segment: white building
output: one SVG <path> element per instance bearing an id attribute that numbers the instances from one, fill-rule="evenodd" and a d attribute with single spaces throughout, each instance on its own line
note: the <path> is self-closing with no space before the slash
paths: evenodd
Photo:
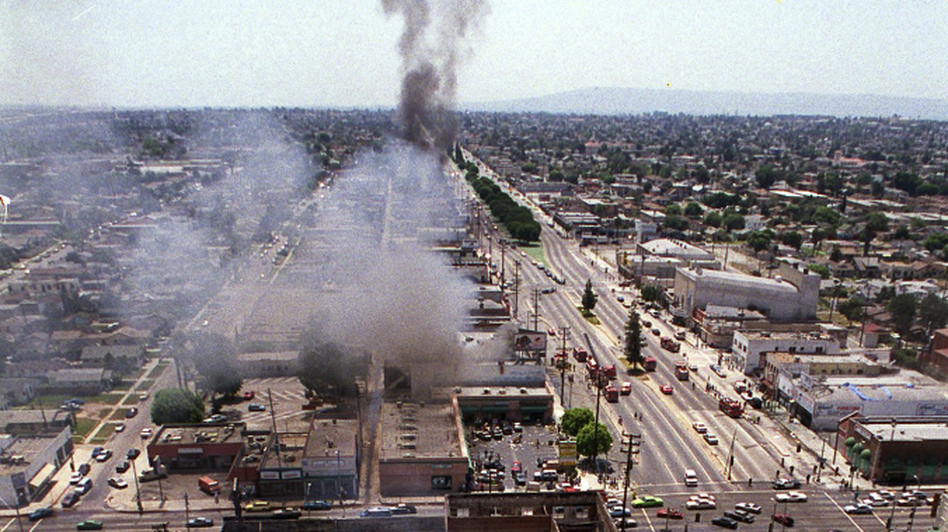
<path id="1" fill-rule="evenodd" d="M 772 279 L 731 272 L 717 271 L 700 268 L 678 269 L 675 277 L 672 313 L 691 323 L 695 309 L 703 309 L 709 304 L 760 311 L 773 321 L 798 321 L 815 320 L 820 284 L 820 276 L 787 264 L 781 264 L 777 275 Z"/>
<path id="2" fill-rule="evenodd" d="M 738 330 L 733 333 L 733 340 L 731 348 L 733 359 L 737 365 L 746 374 L 750 374 L 765 364 L 766 353 L 815 354 L 840 354 L 840 346 L 838 341 L 835 337 L 819 331 L 801 332 L 757 331 Z"/>

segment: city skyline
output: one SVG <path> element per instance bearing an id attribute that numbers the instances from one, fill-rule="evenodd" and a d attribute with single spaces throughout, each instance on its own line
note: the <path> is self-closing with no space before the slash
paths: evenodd
<path id="1" fill-rule="evenodd" d="M 474 22 L 459 48 L 457 98 L 459 105 L 534 97 L 592 87 L 612 87 L 753 93 L 844 94 L 946 99 L 948 65 L 939 59 L 948 53 L 948 45 L 939 36 L 938 21 L 946 19 L 948 5 L 934 2 L 875 2 L 869 10 L 863 2 L 681 2 L 667 4 L 599 3 L 594 9 L 572 2 L 491 3 Z M 404 22 L 399 16 L 387 16 L 380 2 L 284 2 L 278 5 L 247 2 L 139 3 L 96 2 L 30 3 L 10 1 L 0 5 L 0 104 L 29 104 L 132 107 L 271 106 L 334 107 L 394 107 L 398 101 L 403 67 L 397 49 Z M 426 45 L 436 49 L 440 40 L 438 28 L 428 28 Z M 432 19 L 437 19 L 439 7 L 432 2 Z"/>

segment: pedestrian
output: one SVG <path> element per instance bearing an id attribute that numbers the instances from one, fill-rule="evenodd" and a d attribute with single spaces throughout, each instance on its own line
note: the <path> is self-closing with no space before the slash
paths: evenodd
<path id="1" fill-rule="evenodd" d="M 748 486 L 751 487 L 752 487 L 752 483 L 753 481 L 752 477 L 749 477 L 748 480 Z"/>

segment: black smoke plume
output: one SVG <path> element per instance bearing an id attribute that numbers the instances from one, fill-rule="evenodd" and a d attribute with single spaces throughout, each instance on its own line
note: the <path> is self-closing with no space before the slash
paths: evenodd
<path id="1" fill-rule="evenodd" d="M 457 69 L 461 58 L 469 51 L 464 45 L 465 37 L 488 10 L 485 0 L 451 0 L 430 3 L 426 0 L 381 0 L 386 15 L 401 14 L 406 24 L 399 43 L 403 74 L 399 108 L 399 115 L 405 140 L 423 149 L 435 148 L 446 149 L 452 145 L 456 130 L 456 122 L 451 112 L 455 101 L 457 85 Z"/>

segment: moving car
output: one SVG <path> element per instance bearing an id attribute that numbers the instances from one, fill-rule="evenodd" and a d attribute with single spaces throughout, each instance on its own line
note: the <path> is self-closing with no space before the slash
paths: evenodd
<path id="1" fill-rule="evenodd" d="M 780 493 L 776 495 L 776 502 L 807 502 L 807 496 L 805 493 L 797 491 L 791 491 L 784 493 Z"/>
<path id="2" fill-rule="evenodd" d="M 735 505 L 736 509 L 755 514 L 760 514 L 762 510 L 761 506 L 757 504 L 750 502 L 740 502 Z"/>
<path id="3" fill-rule="evenodd" d="M 673 387 L 670 385 L 663 385 L 659 388 L 663 394 L 670 395 L 673 393 Z"/>
<path id="4" fill-rule="evenodd" d="M 792 527 L 794 524 L 794 519 L 790 516 L 786 514 L 781 513 L 777 513 L 772 515 L 772 519 L 773 521 L 789 527 Z"/>
<path id="5" fill-rule="evenodd" d="M 206 423 L 219 423 L 223 422 L 227 420 L 227 416 L 220 414 L 215 414 L 205 419 L 201 422 Z"/>
<path id="6" fill-rule="evenodd" d="M 619 505 L 609 506 L 608 510 L 610 517 L 615 518 L 627 517 L 631 516 L 631 512 L 629 508 L 623 507 L 620 503 Z"/>
<path id="7" fill-rule="evenodd" d="M 844 511 L 848 514 L 873 514 L 873 507 L 866 504 L 860 503 L 859 504 L 849 505 L 844 506 Z"/>
<path id="8" fill-rule="evenodd" d="M 800 486 L 800 482 L 796 479 L 791 479 L 783 477 L 776 479 L 773 483 L 773 489 L 798 489 Z"/>
<path id="9" fill-rule="evenodd" d="M 188 520 L 187 525 L 188 528 L 196 528 L 211 527 L 214 525 L 214 521 L 212 518 L 204 517 L 196 517 Z"/>
<path id="10" fill-rule="evenodd" d="M 707 433 L 708 429 L 705 423 L 696 421 L 694 422 L 693 423 L 693 427 L 696 432 L 700 434 L 704 434 Z"/>
<path id="11" fill-rule="evenodd" d="M 104 527 L 102 521 L 92 519 L 87 519 L 76 524 L 76 530 L 100 530 Z"/>
<path id="12" fill-rule="evenodd" d="M 688 500 L 686 503 L 686 509 L 691 510 L 701 510 L 716 509 L 716 501 L 709 499 L 697 499 L 695 500 Z"/>
<path id="13" fill-rule="evenodd" d="M 711 521 L 713 525 L 722 527 L 730 529 L 737 529 L 739 525 L 737 521 L 728 517 L 721 516 L 715 518 Z"/>
<path id="14" fill-rule="evenodd" d="M 47 517 L 51 517 L 54 513 L 52 507 L 43 507 L 35 510 L 28 515 L 28 520 L 32 522 L 32 521 L 36 521 Z"/>
<path id="15" fill-rule="evenodd" d="M 724 516 L 739 522 L 748 523 L 753 523 L 755 519 L 755 515 L 739 510 L 735 510 L 731 511 L 729 510 L 724 512 Z"/>
<path id="16" fill-rule="evenodd" d="M 684 516 L 682 511 L 678 509 L 674 508 L 662 508 L 657 511 L 656 517 L 660 518 L 675 519 L 683 519 Z"/>
<path id="17" fill-rule="evenodd" d="M 661 507 L 665 505 L 663 499 L 653 496 L 645 495 L 635 498 L 631 503 L 633 508 L 638 508 Z"/>
<path id="18" fill-rule="evenodd" d="M 248 407 L 248 411 L 254 411 L 261 412 L 266 411 L 266 407 L 264 405 L 257 403 L 251 403 Z"/>
<path id="19" fill-rule="evenodd" d="M 630 395 L 631 393 L 631 382 L 624 382 L 621 386 L 620 390 L 620 394 L 623 395 Z"/>
<path id="20" fill-rule="evenodd" d="M 324 510 L 329 510 L 332 508 L 332 504 L 330 501 L 320 500 L 310 500 L 303 503 L 302 508 L 308 510 L 315 510 L 319 511 Z"/>
<path id="21" fill-rule="evenodd" d="M 703 439 L 710 445 L 716 445 L 720 442 L 719 441 L 716 435 L 712 433 L 708 433 L 704 434 Z"/>
<path id="22" fill-rule="evenodd" d="M 417 510 L 415 506 L 410 504 L 403 503 L 399 503 L 398 505 L 391 507 L 391 511 L 393 515 L 417 514 Z"/>

